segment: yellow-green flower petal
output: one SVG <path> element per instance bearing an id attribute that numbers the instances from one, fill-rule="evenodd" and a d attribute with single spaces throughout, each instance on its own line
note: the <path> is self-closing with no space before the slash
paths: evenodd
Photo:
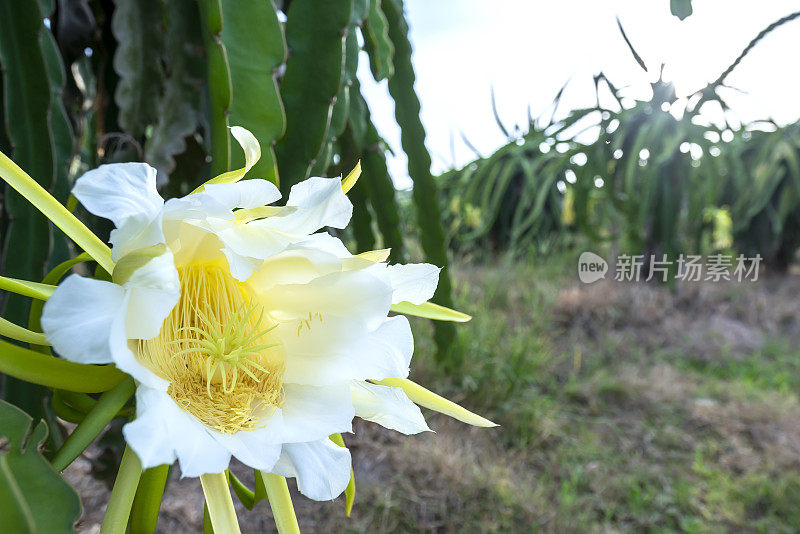
<path id="1" fill-rule="evenodd" d="M 197 188 L 191 193 L 198 193 L 204 190 L 205 185 L 231 183 L 239 181 L 258 161 L 261 156 L 261 149 L 257 140 L 253 134 L 244 128 L 236 126 L 231 127 L 231 133 L 243 149 L 245 157 L 245 167 L 227 172 L 213 178 Z"/>
<path id="2" fill-rule="evenodd" d="M 68 210 L 10 159 L 0 152 L 0 176 L 14 189 L 30 202 L 77 244 L 81 248 L 91 255 L 107 272 L 112 272 L 114 265 L 109 247 L 104 243 Z"/>
<path id="3" fill-rule="evenodd" d="M 471 320 L 471 316 L 431 302 L 425 302 L 421 304 L 415 304 L 408 302 L 401 302 L 390 306 L 393 312 L 436 320 L 459 322 L 467 322 Z"/>
<path id="4" fill-rule="evenodd" d="M 49 342 L 45 338 L 44 334 L 31 331 L 0 317 L 0 335 L 6 337 L 27 343 L 38 345 L 48 346 Z"/>
<path id="5" fill-rule="evenodd" d="M 142 471 L 141 463 L 135 453 L 130 448 L 126 446 L 104 516 L 100 529 L 100 534 L 125 534 L 131 509 Z"/>
<path id="6" fill-rule="evenodd" d="M 345 194 L 354 186 L 361 174 L 362 170 L 360 160 L 354 168 L 342 181 L 342 189 Z"/>
<path id="7" fill-rule="evenodd" d="M 353 468 L 351 466 L 350 473 L 350 480 L 345 490 L 345 495 L 346 499 L 345 506 L 345 512 L 347 517 L 349 517 L 353 507 L 356 489 L 355 484 L 355 480 Z M 340 447 L 346 447 L 343 438 L 339 432 L 330 436 L 330 439 Z"/>
<path id="8" fill-rule="evenodd" d="M 465 423 L 475 426 L 486 427 L 494 427 L 498 425 L 489 420 L 470 411 L 432 392 L 410 380 L 399 378 L 390 378 L 374 382 L 378 384 L 388 386 L 400 387 L 412 401 L 422 406 L 454 418 Z"/>
<path id="9" fill-rule="evenodd" d="M 386 261 L 390 255 L 391 249 L 381 249 L 364 252 L 359 254 L 356 256 L 361 258 L 366 259 L 375 263 L 380 263 Z"/>
<path id="10" fill-rule="evenodd" d="M 4 277 L 0 276 L 0 290 L 8 291 L 40 300 L 47 300 L 56 288 L 56 286 L 52 285 Z"/>

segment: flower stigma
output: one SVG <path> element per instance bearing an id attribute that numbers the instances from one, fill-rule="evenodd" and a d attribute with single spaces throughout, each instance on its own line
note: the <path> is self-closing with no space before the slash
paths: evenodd
<path id="1" fill-rule="evenodd" d="M 222 265 L 193 263 L 178 267 L 181 295 L 176 306 L 165 320 L 157 338 L 135 341 L 137 358 L 145 366 L 170 383 L 167 392 L 182 409 L 198 418 L 204 424 L 222 433 L 231 433 L 257 428 L 257 422 L 282 404 L 283 396 L 282 379 L 285 363 L 285 349 L 274 331 L 278 325 L 258 301 L 250 297 L 244 286 L 234 279 Z"/>

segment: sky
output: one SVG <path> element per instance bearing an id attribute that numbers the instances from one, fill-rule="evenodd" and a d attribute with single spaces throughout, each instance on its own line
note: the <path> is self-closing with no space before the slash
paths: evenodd
<path id="1" fill-rule="evenodd" d="M 562 0 L 558 2 L 535 0 L 406 0 L 422 120 L 427 133 L 426 142 L 432 156 L 434 174 L 465 165 L 477 156 L 461 139 L 462 133 L 484 157 L 508 142 L 497 126 L 491 109 L 491 93 L 494 89 L 499 115 L 507 127 L 526 126 L 528 105 L 534 117 L 547 111 L 556 93 L 569 80 L 560 105 L 562 116 L 572 109 L 591 106 L 596 101 L 592 76 L 602 71 L 618 87 L 627 86 L 626 94 L 632 98 L 650 98 L 650 83 L 658 77 L 661 63 L 666 63 L 665 78 L 674 82 L 678 96 L 687 96 L 718 77 L 757 33 L 774 21 L 799 9 L 797 1 L 693 0 L 694 14 L 682 22 L 670 13 L 668 0 Z M 757 45 L 725 82 L 745 93 L 729 90 L 722 93 L 736 116 L 745 122 L 769 117 L 783 124 L 800 119 L 800 71 L 788 59 L 795 59 L 800 48 L 800 18 L 776 29 Z M 359 77 L 377 127 L 397 156 L 390 156 L 389 167 L 397 188 L 411 187 L 386 82 L 374 83 L 365 56 L 359 65 Z M 616 16 L 651 72 L 645 73 L 633 59 L 617 29 Z"/>

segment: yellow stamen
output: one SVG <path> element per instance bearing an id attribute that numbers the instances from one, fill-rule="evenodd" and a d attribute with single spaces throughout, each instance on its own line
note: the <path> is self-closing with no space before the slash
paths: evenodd
<path id="1" fill-rule="evenodd" d="M 285 356 L 284 348 L 274 331 L 277 325 L 258 302 L 250 298 L 244 287 L 221 266 L 213 264 L 192 264 L 178 268 L 181 285 L 181 298 L 165 321 L 158 336 L 150 340 L 140 340 L 137 344 L 137 357 L 147 367 L 170 382 L 168 393 L 181 407 L 207 425 L 221 432 L 229 433 L 256 428 L 258 420 L 283 403 L 282 378 Z"/>

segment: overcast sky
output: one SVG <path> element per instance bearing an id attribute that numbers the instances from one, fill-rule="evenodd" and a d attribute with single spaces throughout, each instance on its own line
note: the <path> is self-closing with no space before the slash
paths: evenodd
<path id="1" fill-rule="evenodd" d="M 499 113 L 506 125 L 525 124 L 529 104 L 535 116 L 547 109 L 559 88 L 570 79 L 561 104 L 563 112 L 594 104 L 593 74 L 604 71 L 617 87 L 629 86 L 628 95 L 649 99 L 649 83 L 657 77 L 660 64 L 667 63 L 666 77 L 674 82 L 679 96 L 692 93 L 717 77 L 759 31 L 775 20 L 800 8 L 800 3 L 783 0 L 693 0 L 694 14 L 682 22 L 669 13 L 669 0 L 563 0 L 557 3 L 533 0 L 406 0 L 422 114 L 435 174 L 468 162 L 476 156 L 460 139 L 461 132 L 486 156 L 507 142 L 494 122 L 489 91 L 494 87 Z M 800 118 L 800 71 L 793 62 L 800 47 L 800 18 L 770 33 L 745 59 L 726 82 L 748 93 L 724 93 L 736 114 L 745 120 L 771 117 L 784 124 Z M 398 156 L 389 163 L 397 187 L 406 188 L 411 185 L 386 85 L 373 82 L 366 61 L 362 61 L 359 76 L 379 130 Z M 630 55 L 615 23 L 618 15 L 630 39 L 652 72 L 645 75 Z"/>

